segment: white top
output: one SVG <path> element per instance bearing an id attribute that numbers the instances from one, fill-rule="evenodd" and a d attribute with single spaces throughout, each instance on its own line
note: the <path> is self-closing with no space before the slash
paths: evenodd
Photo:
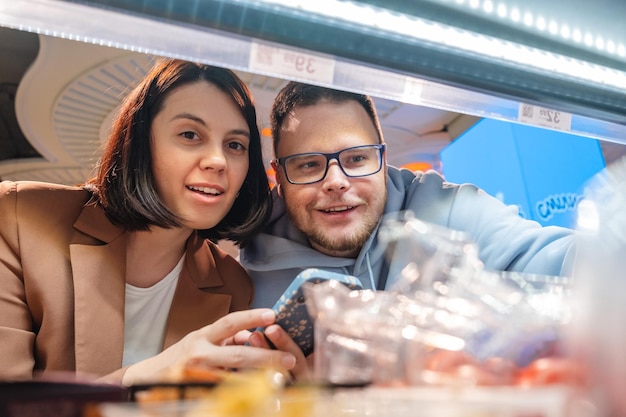
<path id="1" fill-rule="evenodd" d="M 166 323 L 179 276 L 183 266 L 184 254 L 176 265 L 161 281 L 150 287 L 146 288 L 136 287 L 126 283 L 124 338 L 124 346 L 122 366 L 130 365 L 153 356 L 161 352 L 165 333 Z"/>

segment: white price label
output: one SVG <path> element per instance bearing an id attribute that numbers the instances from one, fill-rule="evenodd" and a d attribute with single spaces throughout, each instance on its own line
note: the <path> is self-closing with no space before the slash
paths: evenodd
<path id="1" fill-rule="evenodd" d="M 519 107 L 518 121 L 544 127 L 567 131 L 571 131 L 571 123 L 572 115 L 568 113 L 532 105 L 521 103 Z"/>
<path id="2" fill-rule="evenodd" d="M 334 59 L 322 57 L 289 49 L 272 46 L 256 42 L 252 42 L 249 60 L 249 70 L 276 74 L 329 84 L 333 82 L 335 63 Z"/>

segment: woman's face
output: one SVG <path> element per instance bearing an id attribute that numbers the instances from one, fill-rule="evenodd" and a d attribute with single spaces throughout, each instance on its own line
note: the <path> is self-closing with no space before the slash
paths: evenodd
<path id="1" fill-rule="evenodd" d="M 247 175 L 249 164 L 250 131 L 246 122 L 234 100 L 215 86 L 205 81 L 199 81 L 176 88 L 165 98 L 162 108 L 152 121 L 151 130 L 151 150 L 156 188 L 161 199 L 170 210 L 180 218 L 183 226 L 192 229 L 208 229 L 217 225 L 226 215 L 232 206 Z"/>

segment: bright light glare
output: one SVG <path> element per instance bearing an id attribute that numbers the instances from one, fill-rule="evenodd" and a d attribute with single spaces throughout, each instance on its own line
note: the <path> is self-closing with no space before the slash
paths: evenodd
<path id="1" fill-rule="evenodd" d="M 312 2 L 306 3 L 306 8 L 303 4 L 303 9 L 321 14 L 328 14 L 329 7 L 333 7 L 336 16 L 344 16 L 348 18 L 347 20 L 356 21 L 357 17 L 359 21 L 363 18 L 362 24 L 372 24 L 372 22 L 368 20 L 369 12 L 372 9 L 361 7 L 349 2 L 335 2 L 334 6 L 325 5 L 326 1 L 320 2 Z"/>
<path id="2" fill-rule="evenodd" d="M 324 311 L 333 310 L 334 310 L 337 308 L 337 304 L 335 299 L 331 297 L 325 297 L 323 301 Z"/>
<path id="3" fill-rule="evenodd" d="M 483 10 L 488 14 L 489 14 L 493 13 L 494 7 L 494 6 L 492 2 L 493 1 L 487 0 L 483 3 Z"/>
<path id="4" fill-rule="evenodd" d="M 515 8 L 513 8 L 510 16 L 512 21 L 513 20 L 515 22 L 519 22 L 520 18 L 520 13 L 519 9 Z"/>
<path id="5" fill-rule="evenodd" d="M 598 37 L 597 39 L 596 37 L 595 47 L 600 50 L 604 50 L 605 46 L 604 40 L 602 37 Z"/>
<path id="6" fill-rule="evenodd" d="M 531 26 L 533 25 L 533 21 L 534 19 L 532 13 L 528 12 L 527 11 L 524 15 L 524 24 L 527 26 Z"/>
<path id="7" fill-rule="evenodd" d="M 558 27 L 559 27 L 557 22 L 553 20 L 552 19 L 549 23 L 548 28 L 549 32 L 554 35 L 558 33 Z"/>
<path id="8" fill-rule="evenodd" d="M 395 16 L 388 12 L 384 12 L 379 14 L 376 19 L 377 21 L 376 26 L 382 28 L 393 27 L 393 25 L 397 25 L 398 30 L 406 34 L 411 23 L 409 19 L 403 15 L 399 16 Z"/>
<path id="9" fill-rule="evenodd" d="M 507 8 L 505 4 L 499 4 L 497 8 L 497 15 L 502 18 L 505 18 L 507 15 Z"/>
<path id="10" fill-rule="evenodd" d="M 597 232 L 599 229 L 599 225 L 600 223 L 598 209 L 595 203 L 591 201 L 582 199 L 579 203 L 578 208 L 577 227 L 582 230 L 586 230 L 592 232 Z"/>
<path id="11" fill-rule="evenodd" d="M 458 351 L 462 350 L 465 346 L 465 341 L 461 338 L 445 334 L 427 331 L 423 336 L 423 340 L 426 345 L 448 350 L 453 351 Z"/>
<path id="12" fill-rule="evenodd" d="M 332 334 L 327 337 L 326 342 L 331 345 L 336 345 L 346 349 L 350 351 L 361 353 L 366 353 L 369 348 L 368 344 L 360 340 L 336 334 Z"/>
<path id="13" fill-rule="evenodd" d="M 616 50 L 616 48 L 615 44 L 612 40 L 608 40 L 606 46 L 607 53 L 608 52 L 612 54 L 615 54 Z"/>
<path id="14" fill-rule="evenodd" d="M 537 19 L 536 24 L 537 29 L 541 31 L 543 31 L 545 30 L 547 26 L 545 18 L 541 16 L 540 15 Z"/>
<path id="15" fill-rule="evenodd" d="M 401 332 L 403 338 L 408 340 L 412 340 L 416 339 L 417 336 L 419 331 L 417 327 L 412 325 L 408 325 L 404 327 L 403 327 L 401 331 Z"/>

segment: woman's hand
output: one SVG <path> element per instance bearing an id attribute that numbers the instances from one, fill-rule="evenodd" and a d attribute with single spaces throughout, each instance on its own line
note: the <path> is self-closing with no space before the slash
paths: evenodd
<path id="1" fill-rule="evenodd" d="M 246 346 L 240 343 L 250 334 L 246 329 L 270 326 L 275 322 L 275 313 L 270 309 L 253 309 L 230 313 L 212 324 L 190 333 L 178 342 L 159 354 L 153 357 L 130 366 L 126 371 L 123 377 L 122 384 L 127 386 L 139 383 L 159 381 L 168 371 L 182 368 L 189 365 L 224 369 L 257 368 L 270 367 L 281 370 L 290 371 L 297 365 L 298 357 L 290 350 L 271 350 L 258 346 Z"/>
<path id="2" fill-rule="evenodd" d="M 306 358 L 300 348 L 280 325 L 272 324 L 267 327 L 264 332 L 265 336 L 269 339 L 276 349 L 285 352 L 292 353 L 296 360 L 295 364 L 290 370 L 292 377 L 299 382 L 309 382 L 312 378 L 313 353 Z M 248 339 L 251 346 L 265 348 L 269 348 L 269 345 L 265 339 L 264 335 L 260 332 L 253 332 Z"/>

